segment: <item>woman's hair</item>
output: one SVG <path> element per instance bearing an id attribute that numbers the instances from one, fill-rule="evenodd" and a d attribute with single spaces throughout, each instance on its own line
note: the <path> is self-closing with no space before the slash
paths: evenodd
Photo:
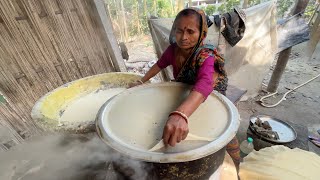
<path id="1" fill-rule="evenodd" d="M 185 9 L 181 11 L 180 11 L 177 16 L 176 18 L 177 22 L 181 17 L 193 16 L 192 15 L 196 16 L 197 20 L 199 23 L 199 28 L 200 30 L 201 19 L 201 15 L 199 13 L 192 9 Z"/>

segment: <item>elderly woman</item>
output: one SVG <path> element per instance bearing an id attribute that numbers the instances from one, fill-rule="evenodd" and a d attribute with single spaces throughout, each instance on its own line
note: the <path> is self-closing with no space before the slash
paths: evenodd
<path id="1" fill-rule="evenodd" d="M 216 49 L 211 45 L 204 45 L 203 42 L 207 34 L 208 28 L 205 15 L 203 11 L 195 8 L 189 8 L 181 11 L 177 16 L 174 22 L 170 35 L 170 45 L 166 50 L 158 61 L 145 75 L 142 79 L 130 85 L 132 87 L 143 83 L 147 81 L 169 65 L 173 66 L 173 75 L 176 81 L 193 85 L 192 91 L 189 95 L 177 109 L 170 114 L 165 126 L 163 133 L 163 137 L 164 143 L 173 146 L 186 138 L 188 133 L 188 128 L 187 117 L 191 116 L 194 111 L 204 102 L 210 93 L 215 90 L 225 95 L 227 87 L 227 76 L 224 67 L 224 59 L 219 56 Z M 227 150 L 237 165 L 238 165 L 240 158 L 239 143 L 235 137 L 227 146 Z"/>

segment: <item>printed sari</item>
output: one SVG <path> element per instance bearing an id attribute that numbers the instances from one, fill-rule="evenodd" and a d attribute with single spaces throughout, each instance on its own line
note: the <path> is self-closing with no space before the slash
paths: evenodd
<path id="1" fill-rule="evenodd" d="M 228 81 L 227 74 L 224 67 L 225 62 L 224 57 L 220 56 L 216 48 L 212 45 L 206 44 L 202 44 L 207 35 L 208 28 L 205 14 L 202 10 L 195 8 L 187 8 L 193 10 L 197 12 L 201 16 L 200 29 L 200 36 L 197 43 L 193 49 L 191 54 L 184 64 L 181 68 L 177 77 L 176 81 L 185 83 L 193 85 L 195 83 L 198 70 L 206 59 L 211 56 L 214 57 L 214 70 L 215 72 L 213 76 L 214 81 L 213 86 L 214 90 L 215 90 L 224 95 L 225 95 L 227 88 Z M 175 36 L 175 31 L 177 19 L 173 24 L 169 39 L 171 44 L 176 43 Z M 177 16 L 182 12 L 182 10 Z"/>
<path id="2" fill-rule="evenodd" d="M 182 66 L 176 78 L 176 81 L 186 83 L 192 85 L 194 85 L 196 81 L 197 73 L 199 69 L 203 63 L 208 57 L 213 56 L 214 58 L 214 68 L 213 81 L 214 79 L 213 85 L 213 89 L 226 96 L 226 93 L 228 82 L 227 74 L 224 66 L 225 64 L 225 59 L 219 54 L 217 50 L 213 45 L 205 44 L 203 42 L 207 35 L 208 28 L 205 14 L 202 10 L 195 8 L 187 8 L 193 10 L 197 12 L 201 16 L 200 29 L 200 36 L 198 41 L 195 47 L 194 47 L 190 56 L 185 62 Z M 235 136 L 228 144 L 226 150 L 230 154 L 237 167 L 240 162 L 240 155 L 239 142 Z M 177 21 L 177 17 L 173 24 L 171 31 L 169 40 L 171 45 L 172 44 L 176 43 L 175 36 L 175 30 Z M 176 16 L 178 17 L 182 11 Z"/>

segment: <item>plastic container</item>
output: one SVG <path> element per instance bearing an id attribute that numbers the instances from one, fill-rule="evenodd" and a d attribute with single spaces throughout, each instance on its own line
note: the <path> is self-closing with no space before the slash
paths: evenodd
<path id="1" fill-rule="evenodd" d="M 250 137 L 248 137 L 248 139 L 243 141 L 240 145 L 241 157 L 245 157 L 246 156 L 251 152 L 254 150 L 253 141 L 254 140 Z"/>

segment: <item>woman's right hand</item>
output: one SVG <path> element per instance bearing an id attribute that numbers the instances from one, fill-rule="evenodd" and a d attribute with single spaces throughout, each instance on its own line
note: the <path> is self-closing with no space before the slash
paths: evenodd
<path id="1" fill-rule="evenodd" d="M 143 84 L 139 81 L 134 81 L 136 82 L 129 83 L 128 88 L 130 88 L 140 85 L 141 85 Z"/>
<path id="2" fill-rule="evenodd" d="M 189 131 L 188 126 L 188 125 L 185 119 L 178 115 L 171 115 L 167 121 L 167 122 L 164 128 L 163 135 L 163 140 L 165 145 L 169 144 L 169 145 L 173 147 L 174 146 L 178 143 L 185 139 L 187 136 Z"/>

